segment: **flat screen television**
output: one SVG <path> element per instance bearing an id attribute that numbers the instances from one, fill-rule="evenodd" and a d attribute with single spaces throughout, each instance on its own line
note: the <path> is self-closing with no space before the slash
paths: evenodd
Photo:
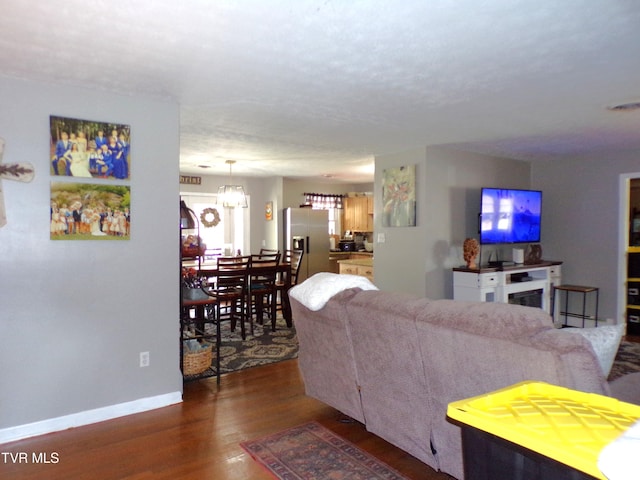
<path id="1" fill-rule="evenodd" d="M 530 243 L 540 242 L 541 232 L 541 218 L 542 192 L 535 190 L 503 189 L 499 188 L 482 188 L 481 197 L 480 227 L 479 231 L 481 244 Z"/>

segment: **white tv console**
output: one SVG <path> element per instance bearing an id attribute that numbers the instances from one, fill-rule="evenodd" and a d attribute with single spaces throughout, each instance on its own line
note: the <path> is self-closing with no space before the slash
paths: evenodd
<path id="1" fill-rule="evenodd" d="M 459 268 L 453 268 L 454 300 L 491 302 L 512 303 L 540 307 L 550 314 L 551 308 L 551 295 L 552 287 L 561 283 L 561 262 L 543 262 L 535 265 L 513 265 L 498 267 L 490 267 L 477 269 Z"/>

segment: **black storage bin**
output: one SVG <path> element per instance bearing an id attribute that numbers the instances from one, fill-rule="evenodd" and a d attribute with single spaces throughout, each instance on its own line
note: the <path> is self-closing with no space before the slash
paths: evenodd
<path id="1" fill-rule="evenodd" d="M 627 263 L 628 268 L 627 277 L 632 278 L 640 278 L 640 253 L 628 253 L 628 259 Z"/>
<path id="2" fill-rule="evenodd" d="M 627 335 L 640 335 L 640 309 L 627 309 Z"/>
<path id="3" fill-rule="evenodd" d="M 486 432 L 466 425 L 461 425 L 462 435 L 464 470 L 464 480 L 505 480 L 509 479 L 528 480 L 592 480 L 596 478 L 550 458 Z"/>
<path id="4" fill-rule="evenodd" d="M 636 305 L 640 306 L 640 282 L 628 282 L 627 287 L 627 305 Z"/>
<path id="5" fill-rule="evenodd" d="M 522 382 L 512 386 L 474 397 L 449 403 L 447 410 L 447 419 L 460 427 L 461 433 L 465 480 L 589 480 L 606 478 L 598 464 L 601 450 L 636 423 L 640 417 L 640 405 L 622 402 L 606 396 L 574 390 L 542 382 Z"/>

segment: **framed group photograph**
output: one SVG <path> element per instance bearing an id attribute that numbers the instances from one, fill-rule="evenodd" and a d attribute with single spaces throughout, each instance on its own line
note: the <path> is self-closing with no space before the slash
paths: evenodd
<path id="1" fill-rule="evenodd" d="M 51 182 L 50 205 L 50 239 L 55 240 L 129 240 L 131 226 L 130 197 L 131 193 L 129 186 L 89 183 Z"/>
<path id="2" fill-rule="evenodd" d="M 130 178 L 131 166 L 131 128 L 127 125 L 96 121 L 76 119 L 57 116 L 50 116 L 50 173 L 54 176 L 79 177 L 101 179 L 125 180 Z"/>

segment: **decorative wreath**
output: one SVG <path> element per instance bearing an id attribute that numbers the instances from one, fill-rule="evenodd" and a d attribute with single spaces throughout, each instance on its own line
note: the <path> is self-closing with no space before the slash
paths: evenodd
<path id="1" fill-rule="evenodd" d="M 200 219 L 204 227 L 213 227 L 217 226 L 220 222 L 220 216 L 218 211 L 214 208 L 205 208 L 200 215 Z"/>

